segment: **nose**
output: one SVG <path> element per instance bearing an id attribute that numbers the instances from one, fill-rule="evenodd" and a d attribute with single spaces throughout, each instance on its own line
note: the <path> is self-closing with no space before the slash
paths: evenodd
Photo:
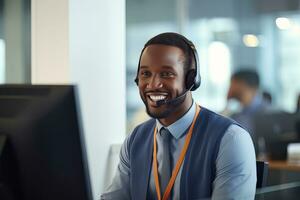
<path id="1" fill-rule="evenodd" d="M 148 85 L 147 83 L 147 88 L 152 89 L 157 89 L 162 87 L 163 85 L 160 77 L 158 76 L 160 75 L 156 75 L 152 76 L 149 80 Z"/>

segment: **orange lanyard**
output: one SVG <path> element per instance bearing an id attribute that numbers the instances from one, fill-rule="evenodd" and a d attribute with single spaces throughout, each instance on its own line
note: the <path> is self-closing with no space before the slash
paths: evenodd
<path id="1" fill-rule="evenodd" d="M 196 112 L 190 128 L 187 134 L 183 148 L 180 154 L 180 156 L 173 171 L 172 170 L 172 175 L 170 179 L 166 189 L 163 196 L 163 200 L 167 200 L 168 199 L 173 186 L 180 168 L 182 164 L 189 145 L 192 135 L 195 123 L 198 115 L 200 111 L 200 107 L 198 106 L 196 106 Z M 157 127 L 155 127 L 154 132 L 154 142 L 153 159 L 153 163 L 154 175 L 156 191 L 158 199 L 159 200 L 161 200 L 161 195 L 159 179 L 158 173 L 157 156 L 157 148 L 156 139 Z"/>

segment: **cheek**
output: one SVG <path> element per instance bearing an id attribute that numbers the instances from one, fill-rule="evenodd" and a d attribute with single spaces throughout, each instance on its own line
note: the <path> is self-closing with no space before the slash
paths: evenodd
<path id="1" fill-rule="evenodd" d="M 138 89 L 141 90 L 146 87 L 144 86 L 146 85 L 144 81 L 139 80 L 138 85 Z"/>
<path id="2" fill-rule="evenodd" d="M 186 89 L 185 83 L 181 80 L 179 80 L 174 82 L 173 81 L 172 87 L 175 92 L 176 90 L 176 93 L 180 94 L 184 92 Z"/>
<path id="3" fill-rule="evenodd" d="M 141 97 L 144 97 L 145 87 L 146 89 L 146 84 L 140 84 L 139 82 L 138 89 Z"/>
<path id="4" fill-rule="evenodd" d="M 181 90 L 185 91 L 187 89 L 186 86 L 186 77 L 184 76 L 182 77 L 181 77 L 179 81 L 179 85 L 181 89 Z"/>
<path id="5" fill-rule="evenodd" d="M 138 87 L 140 93 L 142 94 L 143 92 L 143 87 L 140 83 Z"/>

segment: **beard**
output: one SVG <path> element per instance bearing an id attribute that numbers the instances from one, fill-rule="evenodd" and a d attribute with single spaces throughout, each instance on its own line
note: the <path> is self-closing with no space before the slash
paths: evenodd
<path id="1" fill-rule="evenodd" d="M 156 119 L 160 119 L 165 118 L 169 116 L 173 113 L 177 111 L 180 107 L 179 107 L 185 100 L 185 98 L 180 99 L 180 101 L 176 101 L 175 103 L 170 104 L 169 103 L 160 105 L 166 107 L 165 109 L 159 112 L 152 111 L 149 107 L 147 100 L 142 97 L 142 101 L 143 101 L 146 107 L 146 111 L 149 116 Z"/>
<path id="2" fill-rule="evenodd" d="M 150 111 L 150 110 L 147 104 L 145 104 L 146 106 L 146 111 L 149 116 L 156 119 L 159 119 L 168 117 L 173 111 L 173 109 L 169 108 L 162 112 L 158 112 L 160 113 Z"/>

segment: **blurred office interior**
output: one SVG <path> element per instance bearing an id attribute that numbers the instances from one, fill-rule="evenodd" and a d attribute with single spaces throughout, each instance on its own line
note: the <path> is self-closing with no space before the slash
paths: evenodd
<path id="1" fill-rule="evenodd" d="M 224 109 L 227 109 L 228 103 L 226 98 L 231 76 L 234 72 L 245 68 L 257 71 L 260 78 L 260 94 L 267 90 L 271 95 L 272 101 L 271 108 L 272 112 L 257 117 L 254 121 L 255 131 L 253 138 L 258 160 L 269 161 L 269 172 L 266 185 L 299 184 L 300 178 L 300 169 L 299 164 L 293 164 L 299 162 L 299 126 L 300 114 L 295 114 L 297 107 L 297 99 L 300 92 L 300 61 L 299 57 L 300 47 L 300 1 L 288 0 L 247 0 L 243 1 L 235 0 L 218 1 L 214 0 L 168 0 L 164 1 L 154 0 L 128 0 L 126 4 L 126 64 L 127 120 L 127 135 L 131 132 L 135 126 L 148 118 L 143 103 L 140 99 L 137 87 L 133 81 L 136 75 L 137 65 L 141 50 L 148 39 L 161 32 L 180 32 L 195 43 L 199 55 L 202 84 L 198 90 L 193 92 L 194 100 L 201 105 L 219 113 L 223 113 Z M 258 194 L 256 198 L 285 199 L 296 199 L 300 193 L 298 189 L 288 189 L 282 193 L 290 194 L 286 196 L 279 192 L 270 193 L 266 196 Z M 236 109 L 234 103 L 231 108 Z M 289 164 L 285 163 L 289 158 Z M 272 160 L 282 160 L 277 162 Z"/>
<path id="2" fill-rule="evenodd" d="M 164 1 L 152 0 L 128 0 L 126 6 L 126 48 L 127 102 L 127 120 L 130 132 L 135 123 L 130 121 L 135 120 L 135 113 L 145 107 L 139 97 L 137 87 L 133 81 L 136 74 L 136 70 L 140 52 L 145 42 L 154 35 L 161 32 L 172 31 L 182 33 L 195 43 L 199 55 L 202 80 L 202 86 L 193 94 L 196 102 L 216 112 L 222 111 L 226 105 L 226 97 L 232 73 L 242 67 L 254 68 L 259 74 L 261 81 L 261 91 L 265 90 L 271 93 L 274 107 L 290 112 L 295 112 L 297 97 L 300 91 L 300 61 L 299 57 L 300 47 L 300 24 L 299 1 L 289 0 L 247 0 L 243 1 L 235 0 L 218 1 L 204 0 L 168 0 Z"/>
<path id="3" fill-rule="evenodd" d="M 93 0 L 84 2 L 79 0 L 0 0 L 0 83 L 41 83 L 62 84 L 71 83 L 78 84 L 81 94 L 83 117 L 88 146 L 89 161 L 93 182 L 94 198 L 98 197 L 110 180 L 114 171 L 107 162 L 114 166 L 118 159 L 119 145 L 131 131 L 133 127 L 147 118 L 143 104 L 139 96 L 138 89 L 134 82 L 141 49 L 148 39 L 161 32 L 179 32 L 194 42 L 199 54 L 202 82 L 201 87 L 193 93 L 196 102 L 216 112 L 221 112 L 226 106 L 226 97 L 231 74 L 242 66 L 254 69 L 258 72 L 261 80 L 261 91 L 268 91 L 272 96 L 272 104 L 275 109 L 290 113 L 295 112 L 297 99 L 300 92 L 300 0 L 294 0 L 186 0 L 132 0 L 122 1 L 114 0 L 104 5 L 103 1 Z M 300 167 L 292 168 L 292 173 L 281 170 L 273 176 L 272 183 L 299 181 Z M 55 19 L 55 24 L 43 22 L 45 15 L 48 22 Z M 37 66 L 47 66 L 47 70 L 37 70 Z M 44 52 L 48 54 L 57 53 L 52 57 L 47 57 Z M 53 76 L 48 70 L 57 70 Z M 40 46 L 42 40 L 49 42 Z M 108 112 L 112 108 L 116 112 Z M 107 133 L 112 137 L 106 137 Z"/>

